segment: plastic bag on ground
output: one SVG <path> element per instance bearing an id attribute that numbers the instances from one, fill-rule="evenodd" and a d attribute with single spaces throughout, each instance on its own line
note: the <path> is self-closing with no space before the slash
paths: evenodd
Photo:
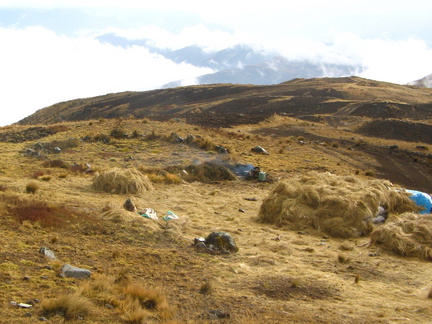
<path id="1" fill-rule="evenodd" d="M 169 221 L 167 220 L 179 219 L 179 217 L 171 211 L 167 211 L 166 216 L 163 217 L 164 220 Z"/>
<path id="2" fill-rule="evenodd" d="M 151 219 L 158 220 L 158 217 L 154 209 L 150 208 L 146 208 L 139 212 L 138 212 L 140 215 L 146 218 Z"/>

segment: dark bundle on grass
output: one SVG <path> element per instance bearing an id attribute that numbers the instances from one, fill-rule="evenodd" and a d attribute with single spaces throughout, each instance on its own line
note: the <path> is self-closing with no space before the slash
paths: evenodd
<path id="1" fill-rule="evenodd" d="M 409 212 L 398 215 L 392 215 L 385 224 L 374 230 L 371 235 L 371 243 L 384 248 L 397 254 L 402 256 L 417 257 L 431 261 L 432 261 L 432 215 L 420 215 L 416 213 L 407 213 Z"/>
<path id="2" fill-rule="evenodd" d="M 118 194 L 142 194 L 146 191 L 154 189 L 149 179 L 144 175 L 135 169 L 126 169 L 114 168 L 95 175 L 92 185 L 95 190 Z"/>
<path id="3" fill-rule="evenodd" d="M 229 181 L 236 180 L 236 176 L 228 167 L 221 163 L 217 161 L 208 161 L 203 163 L 195 165 L 195 164 L 187 166 L 185 169 L 188 174 L 183 177 L 188 181 L 198 181 L 202 182 L 207 183 L 218 181 Z"/>
<path id="4" fill-rule="evenodd" d="M 348 238 L 369 235 L 373 229 L 372 218 L 376 215 L 381 205 L 390 213 L 400 213 L 410 211 L 418 211 L 417 207 L 409 198 L 408 194 L 394 190 L 390 182 L 376 179 L 364 180 L 352 177 L 343 177 L 328 173 L 312 172 L 306 175 L 296 177 L 289 181 L 279 183 L 261 205 L 257 221 L 265 223 L 270 223 L 282 226 L 286 225 L 295 230 L 300 230 L 311 227 L 336 237 Z"/>

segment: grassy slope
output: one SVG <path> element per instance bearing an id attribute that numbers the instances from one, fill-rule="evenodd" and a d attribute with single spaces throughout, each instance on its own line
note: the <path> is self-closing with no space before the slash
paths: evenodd
<path id="1" fill-rule="evenodd" d="M 180 322 L 199 323 L 215 321 L 207 312 L 218 309 L 230 313 L 232 323 L 273 322 L 333 323 L 372 323 L 407 322 L 426 323 L 432 316 L 428 295 L 430 287 L 429 274 L 430 262 L 403 258 L 367 245 L 369 238 L 346 240 L 327 238 L 312 229 L 303 234 L 254 222 L 260 203 L 268 194 L 275 183 L 236 181 L 227 183 L 205 184 L 197 182 L 172 185 L 155 184 L 156 189 L 141 196 L 130 196 L 139 208 L 152 207 L 161 215 L 170 209 L 181 217 L 179 224 L 163 228 L 148 222 L 114 223 L 100 217 L 105 206 L 120 208 L 127 196 L 96 192 L 91 189 L 92 176 L 65 169 L 43 167 L 43 161 L 20 155 L 20 151 L 34 144 L 34 140 L 25 143 L 1 143 L 0 176 L 1 243 L 0 258 L 0 304 L 3 323 L 34 323 L 41 313 L 41 302 L 29 310 L 12 307 L 9 301 L 51 300 L 65 293 L 83 290 L 86 283 L 102 278 L 114 288 L 115 280 L 126 276 L 146 288 L 154 288 L 166 298 L 174 313 L 173 318 L 159 310 L 154 310 L 144 319 L 148 322 Z M 235 129 L 221 130 L 206 129 L 181 123 L 165 123 L 124 120 L 121 125 L 130 135 L 134 129 L 141 133 L 167 135 L 174 131 L 180 135 L 195 134 L 230 148 L 237 162 L 257 164 L 274 179 L 288 178 L 297 173 L 304 173 L 310 170 L 326 170 L 339 174 L 354 174 L 357 169 L 362 177 L 367 170 L 379 167 L 378 162 L 360 150 L 348 151 L 346 146 L 333 147 L 332 142 L 349 141 L 355 135 L 327 127 L 286 118 L 275 118 L 259 125 L 245 125 Z M 77 147 L 48 158 L 60 158 L 69 165 L 87 163 L 98 170 L 116 167 L 186 165 L 195 159 L 203 161 L 214 158 L 214 152 L 162 140 L 144 141 L 139 138 L 117 140 L 112 144 L 81 142 Z M 65 214 L 72 211 L 65 223 L 53 228 L 27 222 L 20 224 L 13 209 L 29 199 L 61 207 Z M 240 249 L 236 255 L 222 256 L 199 253 L 190 246 L 194 237 L 207 235 L 214 230 L 225 230 L 232 233 Z M 87 295 L 93 312 L 85 317 L 87 323 L 128 323 L 127 318 L 119 307 L 107 308 L 105 302 L 122 294 L 111 290 L 104 298 L 95 293 Z M 41 140 L 47 142 L 98 134 L 109 134 L 118 121 L 100 121 L 67 124 L 68 129 Z M 88 281 L 58 277 L 59 269 L 64 262 L 92 270 L 93 278 Z M 38 251 L 42 245 L 55 251 L 58 261 L 46 260 Z M 301 134 L 313 134 L 334 139 L 323 145 Z M 33 195 L 25 193 L 25 186 L 35 180 L 41 188 Z M 265 147 L 271 155 L 252 154 L 249 149 L 257 145 Z M 414 149 L 415 143 L 396 142 L 401 148 Z M 19 126 L 4 127 L 1 132 L 25 129 Z M 207 294 L 199 292 L 208 281 L 212 285 Z M 57 323 L 63 318 L 56 314 L 48 322 Z M 368 139 L 369 143 L 386 144 L 385 140 Z M 306 144 L 297 143 L 302 138 Z M 42 174 L 37 180 L 32 176 Z M 244 199 L 256 198 L 257 202 Z"/>

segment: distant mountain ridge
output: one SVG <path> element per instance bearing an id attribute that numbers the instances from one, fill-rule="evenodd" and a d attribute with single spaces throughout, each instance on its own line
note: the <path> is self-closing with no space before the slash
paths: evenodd
<path id="1" fill-rule="evenodd" d="M 297 79 L 275 85 L 246 85 L 224 84 L 201 85 L 137 92 L 129 92 L 115 93 L 91 98 L 79 99 L 63 102 L 41 109 L 20 121 L 21 125 L 44 124 L 52 124 L 61 122 L 118 118 L 147 118 L 151 120 L 183 120 L 188 123 L 216 127 L 229 127 L 237 125 L 258 123 L 275 114 L 294 117 L 306 120 L 326 123 L 333 127 L 350 127 L 362 120 L 374 119 L 379 120 L 390 119 L 411 120 L 417 123 L 432 119 L 432 89 L 421 88 L 376 81 L 357 77 Z M 406 124 L 402 129 L 398 123 L 398 134 L 406 139 L 416 133 L 417 126 Z M 432 126 L 424 125 L 421 138 L 424 143 L 432 143 Z M 377 131 L 384 131 L 382 137 L 390 132 L 378 127 Z M 424 140 L 424 134 L 430 136 Z M 413 141 L 421 137 L 416 136 Z"/>
<path id="2" fill-rule="evenodd" d="M 418 80 L 413 81 L 407 84 L 412 85 L 419 87 L 432 88 L 432 74 L 430 74 Z"/>
<path id="3" fill-rule="evenodd" d="M 314 63 L 306 60 L 289 60 L 276 53 L 270 53 L 258 51 L 247 45 L 240 44 L 214 52 L 209 52 L 196 45 L 189 46 L 176 50 L 171 50 L 154 46 L 147 39 L 137 40 L 130 40 L 111 33 L 107 33 L 96 37 L 99 41 L 122 47 L 135 46 L 144 46 L 151 52 L 159 54 L 176 63 L 187 63 L 199 67 L 211 68 L 214 72 L 200 76 L 195 80 L 195 84 L 229 83 L 238 84 L 271 85 L 287 81 L 296 78 L 306 78 L 339 77 L 357 75 L 362 72 L 363 67 L 359 65 L 354 65 Z M 184 85 L 185 80 L 174 80 L 162 86 L 162 88 L 169 88 Z"/>

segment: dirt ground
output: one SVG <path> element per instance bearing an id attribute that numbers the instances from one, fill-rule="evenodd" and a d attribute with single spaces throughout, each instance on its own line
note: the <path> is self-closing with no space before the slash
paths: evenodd
<path id="1" fill-rule="evenodd" d="M 197 134 L 229 148 L 235 161 L 259 166 L 268 173 L 268 181 L 246 180 L 180 183 L 176 184 L 154 183 L 154 189 L 141 195 L 121 195 L 93 191 L 91 185 L 94 174 L 76 173 L 68 169 L 43 167 L 45 159 L 30 157 L 23 152 L 35 143 L 34 139 L 18 143 L 1 142 L 0 177 L 0 224 L 2 234 L 0 240 L 0 310 L 2 323 L 35 323 L 41 316 L 41 301 L 54 298 L 66 292 L 78 291 L 86 280 L 65 278 L 58 275 L 59 264 L 69 263 L 92 271 L 92 280 L 102 275 L 115 278 L 124 273 L 144 286 L 156 288 L 165 295 L 174 312 L 171 318 L 150 318 L 141 322 L 201 323 L 428 323 L 432 321 L 430 269 L 430 261 L 398 256 L 370 243 L 370 237 L 342 239 L 330 237 L 310 228 L 298 231 L 255 222 L 260 205 L 278 181 L 286 181 L 296 174 L 303 174 L 312 170 L 368 177 L 364 172 L 374 170 L 376 176 L 388 179 L 398 185 L 430 191 L 431 169 L 430 158 L 414 155 L 416 143 L 398 142 L 398 152 L 389 152 L 388 145 L 395 142 L 363 137 L 362 143 L 357 135 L 288 119 L 279 119 L 256 125 L 242 125 L 237 128 L 213 130 L 185 124 L 162 123 L 144 124 L 139 120 L 123 121 L 123 126 L 131 133 L 134 129 L 144 133 L 170 134 L 173 130 L 182 136 Z M 186 165 L 194 161 L 212 160 L 218 153 L 166 140 L 145 141 L 140 138 L 124 138 L 110 144 L 84 142 L 57 155 L 49 154 L 47 160 L 60 159 L 70 165 L 88 163 L 99 171 L 115 167 L 129 168 L 142 166 L 160 168 L 169 165 Z M 12 211 L 14 206 L 27 199 L 34 199 L 73 210 L 76 217 L 59 227 L 45 227 L 29 222 L 19 223 Z M 170 210 L 179 216 L 179 220 L 170 222 L 145 220 L 115 223 L 102 217 L 105 208 L 120 209 L 129 196 L 139 209 L 153 208 L 160 217 Z M 213 231 L 226 231 L 232 235 L 240 250 L 236 253 L 221 255 L 198 252 L 192 245 L 194 238 L 205 237 Z M 45 142 L 108 132 L 116 126 L 114 121 L 69 124 L 68 129 L 38 140 Z M 120 315 L 119 309 L 103 307 L 95 302 L 95 312 L 84 319 L 85 323 L 132 323 Z M 55 252 L 58 261 L 46 260 L 37 250 L 45 245 Z M 30 310 L 11 306 L 10 301 L 25 302 L 37 300 Z M 34 195 L 25 192 L 26 184 L 35 180 L 40 187 Z M 261 145 L 270 151 L 269 155 L 254 154 L 250 149 L 256 145 Z M 59 323 L 64 319 L 58 314 L 47 319 L 47 323 Z M 27 127 L 15 126 L 1 131 L 16 131 Z M 416 161 L 406 162 L 414 156 L 418 157 Z M 212 288 L 203 291 L 204 283 Z"/>

